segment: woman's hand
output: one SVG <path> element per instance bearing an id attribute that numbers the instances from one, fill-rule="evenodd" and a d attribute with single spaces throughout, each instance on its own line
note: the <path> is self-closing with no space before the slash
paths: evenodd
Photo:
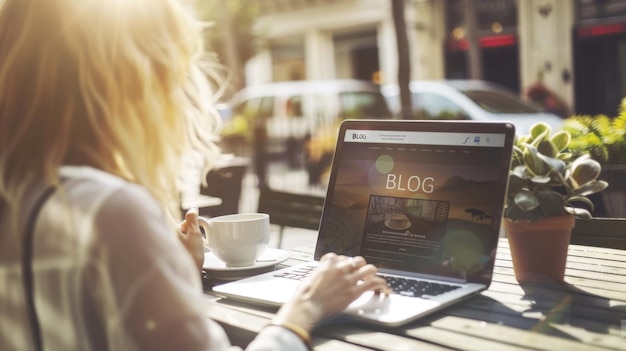
<path id="1" fill-rule="evenodd" d="M 199 209 L 193 205 L 185 215 L 185 220 L 180 225 L 178 236 L 185 247 L 191 255 L 199 270 L 202 271 L 202 267 L 204 262 L 204 253 L 203 238 L 198 221 Z"/>
<path id="2" fill-rule="evenodd" d="M 282 320 L 298 325 L 306 330 L 311 330 L 315 324 L 324 317 L 338 313 L 345 309 L 348 305 L 367 291 L 374 291 L 389 294 L 390 290 L 385 280 L 377 276 L 377 270 L 375 266 L 366 263 L 365 259 L 360 256 L 351 258 L 330 253 L 322 257 L 317 269 L 308 280 L 304 281 L 301 287 L 294 298 L 283 306 L 276 316 Z"/>

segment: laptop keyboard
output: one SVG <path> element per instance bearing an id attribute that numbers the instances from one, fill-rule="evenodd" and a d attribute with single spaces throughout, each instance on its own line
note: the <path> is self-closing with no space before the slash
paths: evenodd
<path id="1" fill-rule="evenodd" d="M 454 290 L 459 288 L 461 286 L 438 283 L 398 277 L 382 276 L 387 282 L 394 293 L 406 296 L 419 297 L 425 298 L 432 297 Z"/>
<path id="2" fill-rule="evenodd" d="M 426 298 L 432 297 L 460 288 L 460 286 L 442 283 L 438 283 L 398 277 L 382 276 L 385 279 L 392 290 L 392 293 L 406 296 Z M 309 276 L 311 272 L 315 270 L 315 266 L 304 266 L 276 274 L 274 276 L 288 279 L 301 280 Z"/>
<path id="3" fill-rule="evenodd" d="M 290 279 L 298 280 L 302 280 L 310 275 L 311 272 L 315 270 L 316 266 L 302 266 L 304 267 L 293 268 L 295 269 L 288 270 L 284 272 L 276 274 L 273 276 L 280 277 Z"/>

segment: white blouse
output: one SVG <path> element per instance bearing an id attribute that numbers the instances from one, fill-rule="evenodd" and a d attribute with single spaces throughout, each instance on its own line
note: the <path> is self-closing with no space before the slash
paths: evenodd
<path id="1" fill-rule="evenodd" d="M 35 224 L 33 268 L 35 299 L 45 350 L 234 350 L 222 328 L 204 315 L 209 302 L 202 292 L 200 277 L 191 257 L 167 224 L 165 217 L 154 199 L 144 188 L 107 173 L 89 167 L 62 167 L 59 172 L 64 179 L 63 184 L 43 206 Z M 11 228 L 6 209 L 0 212 L 0 316 L 0 350 L 33 350 L 31 333 L 25 307 L 20 260 L 22 229 L 17 233 Z M 278 327 L 265 328 L 246 350 L 306 350 L 304 344 L 293 334 Z M 30 211 L 30 205 L 25 201 L 21 208 L 23 214 Z"/>

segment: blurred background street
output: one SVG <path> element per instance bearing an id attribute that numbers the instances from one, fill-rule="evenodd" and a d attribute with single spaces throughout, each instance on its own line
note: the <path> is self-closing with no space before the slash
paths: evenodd
<path id="1" fill-rule="evenodd" d="M 513 122 L 522 135 L 537 121 L 549 123 L 554 132 L 563 129 L 570 119 L 589 117 L 575 134 L 593 136 L 576 140 L 577 152 L 590 153 L 604 166 L 600 179 L 610 179 L 609 199 L 594 197 L 597 217 L 626 218 L 626 122 L 613 124 L 611 136 L 605 136 L 598 126 L 626 118 L 621 101 L 626 95 L 626 1 L 617 0 L 217 0 L 197 1 L 198 9 L 212 26 L 207 30 L 206 44 L 225 68 L 215 86 L 224 90 L 215 103 L 224 123 L 220 144 L 227 157 L 210 176 L 208 189 L 202 189 L 202 193 L 220 198 L 223 205 L 206 211 L 210 215 L 258 210 L 260 189 L 319 197 L 324 197 L 338 123 L 347 118 L 496 120 Z M 299 234 L 285 235 L 284 246 L 315 241 L 316 234 L 303 229 L 292 229 Z"/>

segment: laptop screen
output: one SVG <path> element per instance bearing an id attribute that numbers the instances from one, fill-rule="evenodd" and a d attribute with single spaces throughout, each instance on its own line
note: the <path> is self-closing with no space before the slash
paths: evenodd
<path id="1" fill-rule="evenodd" d="M 514 129 L 510 123 L 489 123 L 458 121 L 355 121 L 344 121 L 340 129 L 315 254 L 316 260 L 329 251 L 352 256 L 360 255 L 383 270 L 399 271 L 459 279 L 488 284 L 491 278 L 510 166 Z"/>

